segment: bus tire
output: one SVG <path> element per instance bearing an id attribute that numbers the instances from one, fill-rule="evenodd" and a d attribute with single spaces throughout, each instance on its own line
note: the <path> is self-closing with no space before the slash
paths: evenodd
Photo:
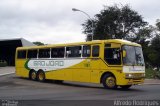
<path id="1" fill-rule="evenodd" d="M 121 89 L 128 89 L 133 85 L 124 85 L 119 87 L 123 88 Z"/>
<path id="2" fill-rule="evenodd" d="M 117 87 L 116 83 L 116 79 L 113 75 L 109 74 L 105 74 L 102 79 L 102 83 L 104 87 L 104 88 L 111 89 L 116 89 Z"/>
<path id="3" fill-rule="evenodd" d="M 44 71 L 40 70 L 37 72 L 37 80 L 41 82 L 44 82 L 45 80 L 45 75 Z"/>
<path id="4" fill-rule="evenodd" d="M 31 70 L 29 73 L 29 79 L 34 80 L 36 80 L 36 71 L 35 70 Z"/>

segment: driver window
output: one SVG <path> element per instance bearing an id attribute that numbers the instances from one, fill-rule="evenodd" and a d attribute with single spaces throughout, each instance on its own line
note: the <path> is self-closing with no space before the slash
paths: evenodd
<path id="1" fill-rule="evenodd" d="M 121 65 L 121 61 L 120 48 L 105 48 L 104 57 L 106 62 L 111 65 Z"/>

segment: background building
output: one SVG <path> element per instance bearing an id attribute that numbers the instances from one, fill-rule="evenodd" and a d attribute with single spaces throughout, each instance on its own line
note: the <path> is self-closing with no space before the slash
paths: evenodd
<path id="1" fill-rule="evenodd" d="M 7 61 L 8 66 L 14 66 L 15 64 L 15 52 L 17 47 L 31 46 L 35 46 L 33 43 L 26 40 L 22 38 L 19 38 L 15 39 L 4 39 L 0 40 L 0 60 L 4 60 Z"/>

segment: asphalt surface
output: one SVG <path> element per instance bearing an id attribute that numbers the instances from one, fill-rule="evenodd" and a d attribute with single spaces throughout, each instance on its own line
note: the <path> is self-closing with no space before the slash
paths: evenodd
<path id="1" fill-rule="evenodd" d="M 43 101 L 45 101 L 51 105 L 53 105 L 53 99 L 55 104 L 55 101 L 56 100 L 61 100 L 58 102 L 56 101 L 57 105 L 64 105 L 68 102 L 69 103 L 74 103 L 71 105 L 77 105 L 78 102 L 86 104 L 91 102 L 93 104 L 91 105 L 96 105 L 94 102 L 98 103 L 100 99 L 101 100 L 103 101 L 99 102 L 102 103 L 108 100 L 112 100 L 110 102 L 106 102 L 113 104 L 114 100 L 160 100 L 160 85 L 141 85 L 133 86 L 128 90 L 124 90 L 120 88 L 119 88 L 115 90 L 104 89 L 102 85 L 98 84 L 83 83 L 73 82 L 65 82 L 61 84 L 58 84 L 53 81 L 48 81 L 44 83 L 29 80 L 24 78 L 16 77 L 15 74 L 9 74 L 11 75 L 0 76 L 0 100 L 15 100 L 19 101 L 20 100 L 25 100 L 25 103 L 24 101 L 22 102 L 27 104 L 34 105 L 35 102 L 36 103 L 38 103 L 43 106 L 45 102 Z M 27 100 L 32 100 L 32 102 L 34 101 L 34 103 L 31 103 Z M 80 101 L 78 100 L 85 100 L 85 101 Z M 70 102 L 66 101 L 67 100 L 71 101 Z M 88 103 L 83 103 L 86 102 L 87 102 Z M 87 101 L 86 100 L 90 100 L 88 101 Z"/>

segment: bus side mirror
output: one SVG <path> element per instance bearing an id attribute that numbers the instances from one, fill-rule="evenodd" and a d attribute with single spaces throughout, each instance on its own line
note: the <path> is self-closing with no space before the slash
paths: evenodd
<path id="1" fill-rule="evenodd" d="M 121 52 L 123 53 L 123 57 L 126 57 L 126 51 L 124 50 Z"/>

